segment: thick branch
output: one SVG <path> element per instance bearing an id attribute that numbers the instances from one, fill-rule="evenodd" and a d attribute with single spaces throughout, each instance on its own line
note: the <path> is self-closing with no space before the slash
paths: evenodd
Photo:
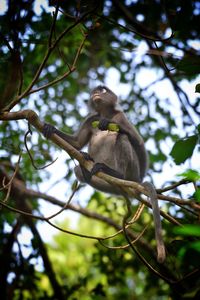
<path id="1" fill-rule="evenodd" d="M 129 181 L 124 180 L 113 177 L 102 172 L 99 172 L 95 175 L 113 185 L 118 185 L 121 189 L 126 191 L 130 196 L 137 198 L 137 194 L 143 194 L 148 196 L 148 191 L 146 191 L 145 187 L 137 182 Z M 0 115 L 0 120 L 14 120 L 25 119 L 39 131 L 42 133 L 43 128 L 43 124 L 40 120 L 38 116 L 34 111 L 30 110 L 23 110 L 25 111 L 11 112 L 5 112 Z M 94 164 L 92 161 L 85 160 L 82 154 L 68 143 L 54 133 L 50 138 L 53 142 L 68 153 L 72 157 L 79 161 L 80 165 L 84 166 L 89 172 L 92 169 Z M 162 211 L 161 210 L 161 215 L 166 219 L 171 222 L 177 225 L 180 225 L 178 221 L 177 221 L 172 217 L 168 214 Z M 147 206 L 151 209 L 151 204 L 147 201 L 139 197 L 138 199 Z"/>
<path id="2" fill-rule="evenodd" d="M 32 225 L 34 224 L 31 218 L 34 218 L 29 207 L 28 199 L 32 199 L 34 197 L 38 199 L 42 198 L 47 200 L 54 204 L 64 207 L 65 203 L 51 196 L 29 189 L 27 189 L 22 181 L 15 178 L 13 182 L 11 193 L 14 198 L 17 199 L 17 205 L 21 210 L 21 217 L 25 220 L 32 230 L 33 234 L 37 236 L 36 227 L 33 230 Z M 77 205 L 68 204 L 70 205 L 65 209 L 69 209 L 77 212 L 87 217 L 95 219 L 106 223 L 114 228 L 118 231 L 122 230 L 122 226 L 117 223 L 112 219 L 101 215 L 95 212 L 92 212 L 87 209 L 81 207 Z M 145 251 L 145 253 L 155 261 L 156 261 L 156 256 L 150 245 L 141 237 L 137 242 L 137 244 L 141 249 Z M 164 265 L 160 265 L 159 268 L 162 273 L 170 275 L 169 277 L 171 278 L 173 277 L 170 270 Z M 137 236 L 132 230 L 127 229 L 127 231 L 131 240 L 136 240 Z M 43 258 L 44 263 L 48 257 L 46 259 L 46 252 L 44 248 L 43 250 L 43 245 L 40 245 L 40 252 Z M 58 228 L 60 230 L 67 233 L 85 237 L 87 236 L 74 233 L 64 229 Z M 97 237 L 87 237 L 99 240 L 104 240 L 109 237 Z M 0 180 L 2 176 L 6 176 L 7 180 L 9 180 L 8 176 L 4 172 L 1 174 L 0 172 Z M 47 271 L 50 267 L 48 261 L 47 260 L 45 267 Z M 54 276 L 53 275 L 52 285 L 56 284 Z M 9 208 L 6 204 L 2 203 L 5 207 Z M 45 218 L 40 217 L 40 219 L 45 221 Z M 28 216 L 27 212 L 30 212 Z M 27 204 L 25 208 L 25 203 Z"/>
<path id="3" fill-rule="evenodd" d="M 1 114 L 0 116 L 0 120 L 16 120 L 25 119 L 39 131 L 42 133 L 44 124 L 41 122 L 38 116 L 34 111 L 30 110 L 22 110 L 24 111 L 12 112 L 6 112 Z M 144 194 L 148 196 L 148 193 L 142 185 L 138 183 L 131 181 L 127 181 L 120 179 L 115 178 L 102 172 L 98 172 L 97 176 L 110 183 L 111 184 L 115 185 L 116 184 L 127 191 L 130 195 L 135 195 L 135 191 Z M 56 134 L 52 134 L 50 138 L 54 143 L 64 150 L 72 157 L 79 161 L 79 163 L 83 166 L 88 170 L 91 171 L 92 168 L 94 164 L 92 161 L 85 160 L 82 154 L 68 143 L 61 138 L 57 135 Z"/>

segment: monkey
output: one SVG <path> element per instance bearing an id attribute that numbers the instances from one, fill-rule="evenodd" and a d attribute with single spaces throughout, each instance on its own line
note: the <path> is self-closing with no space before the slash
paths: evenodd
<path id="1" fill-rule="evenodd" d="M 155 225 L 155 233 L 157 244 L 157 255 L 159 263 L 165 261 L 165 249 L 161 232 L 162 231 L 159 208 L 157 201 L 157 195 L 152 184 L 148 183 L 142 183 L 148 168 L 148 155 L 142 138 L 135 127 L 129 122 L 124 112 L 119 108 L 117 95 L 107 87 L 99 85 L 91 91 L 89 105 L 91 112 L 80 127 L 77 133 L 71 135 L 60 131 L 53 126 L 45 123 L 43 129 L 44 137 L 49 138 L 54 133 L 69 143 L 79 151 L 86 145 L 88 145 L 88 154 L 81 152 L 86 159 L 90 159 L 94 161 L 94 166 L 91 173 L 79 165 L 75 167 L 74 171 L 77 178 L 80 182 L 88 183 L 93 187 L 101 191 L 118 195 L 122 193 L 121 189 L 110 184 L 94 175 L 99 171 L 104 172 L 112 176 L 126 180 L 133 181 L 143 184 L 150 195 Z M 115 124 L 118 130 L 109 130 L 109 124 Z"/>

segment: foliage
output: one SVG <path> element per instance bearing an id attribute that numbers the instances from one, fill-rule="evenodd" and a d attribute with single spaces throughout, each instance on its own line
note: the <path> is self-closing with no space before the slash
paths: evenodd
<path id="1" fill-rule="evenodd" d="M 197 84 L 195 88 L 195 92 L 199 93 L 200 91 L 200 84 Z"/>
<path id="2" fill-rule="evenodd" d="M 179 165 L 179 164 L 184 163 L 186 159 L 191 158 L 194 150 L 198 142 L 198 136 L 197 134 L 186 138 L 178 140 L 174 145 L 170 154 L 174 159 L 175 163 Z M 184 150 L 184 151 L 181 150 L 185 149 Z"/>
<path id="3" fill-rule="evenodd" d="M 2 299 L 60 299 L 149 299 L 199 299 L 200 246 L 199 241 L 199 157 L 199 115 L 200 111 L 199 84 L 199 40 L 200 6 L 198 0 L 142 1 L 119 1 L 115 0 L 101 1 L 43 1 L 40 8 L 37 1 L 9 0 L 4 12 L 0 16 L 0 92 L 0 117 L 1 121 L 0 134 L 0 198 L 2 203 L 0 219 L 0 292 Z M 167 250 L 167 261 L 162 265 L 157 263 L 155 256 L 154 226 L 150 209 L 138 206 L 138 200 L 132 200 L 131 211 L 136 220 L 129 228 L 130 239 L 136 240 L 133 249 L 121 247 L 128 243 L 122 232 L 112 238 L 110 237 L 121 229 L 126 210 L 125 199 L 107 195 L 74 185 L 73 160 L 40 134 L 33 127 L 29 128 L 26 120 L 4 118 L 7 111 L 35 110 L 42 121 L 48 122 L 69 133 L 74 132 L 87 114 L 87 105 L 90 89 L 101 83 L 106 83 L 119 94 L 122 108 L 143 136 L 150 154 L 150 170 L 147 176 L 153 178 L 159 197 L 162 201 L 164 238 Z M 44 241 L 50 233 L 51 225 L 60 228 L 47 245 Z M 172 169 L 183 178 L 178 183 Z M 57 161 L 47 168 L 42 168 L 53 161 L 58 157 Z M 61 208 L 54 220 L 52 216 Z M 25 241 L 26 232 L 31 238 Z M 146 261 L 139 259 L 138 252 Z M 164 170 L 170 167 L 170 174 Z M 111 130 L 119 130 L 111 125 Z M 84 236 L 71 236 L 76 233 Z M 70 223 L 75 218 L 75 225 Z"/>

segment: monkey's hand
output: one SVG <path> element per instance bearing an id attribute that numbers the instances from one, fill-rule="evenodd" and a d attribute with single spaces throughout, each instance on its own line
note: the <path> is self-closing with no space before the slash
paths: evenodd
<path id="1" fill-rule="evenodd" d="M 108 119 L 104 118 L 102 119 L 100 119 L 99 122 L 98 128 L 103 131 L 108 130 L 108 128 L 110 121 Z"/>
<path id="2" fill-rule="evenodd" d="M 47 139 L 51 137 L 52 134 L 56 132 L 56 129 L 53 125 L 45 123 L 43 127 L 42 134 L 43 132 L 43 134 Z"/>
<path id="3" fill-rule="evenodd" d="M 91 172 L 91 176 L 92 176 L 99 172 L 103 172 L 109 175 L 117 178 L 122 179 L 124 178 L 122 174 L 115 170 L 107 166 L 106 164 L 102 163 L 96 163 L 92 169 Z"/>

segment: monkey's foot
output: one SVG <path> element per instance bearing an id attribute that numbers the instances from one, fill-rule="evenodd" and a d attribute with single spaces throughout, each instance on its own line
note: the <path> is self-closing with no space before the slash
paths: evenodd
<path id="1" fill-rule="evenodd" d="M 121 179 L 123 179 L 123 175 L 117 171 L 107 166 L 106 164 L 102 163 L 96 163 L 92 169 L 91 172 L 91 176 L 92 176 L 99 172 L 103 172 L 111 176 Z"/>
<path id="2" fill-rule="evenodd" d="M 80 168 L 82 173 L 82 177 L 83 177 L 82 181 L 87 183 L 90 184 L 92 176 L 90 171 L 89 171 L 82 166 L 80 164 Z"/>
<path id="3" fill-rule="evenodd" d="M 43 132 L 43 134 L 47 139 L 51 137 L 52 134 L 56 132 L 56 129 L 53 125 L 45 123 L 43 127 L 42 134 Z"/>
<path id="4" fill-rule="evenodd" d="M 80 152 L 83 156 L 85 159 L 89 161 L 90 160 L 94 162 L 93 158 L 86 152 L 80 151 Z"/>
<path id="5" fill-rule="evenodd" d="M 92 174 L 91 176 L 91 172 L 90 172 L 82 166 L 80 166 L 84 180 L 85 182 L 89 184 L 91 180 Z M 86 152 L 81 151 L 79 152 L 83 155 L 84 159 L 88 160 L 89 162 L 89 160 L 94 162 L 93 158 Z"/>

